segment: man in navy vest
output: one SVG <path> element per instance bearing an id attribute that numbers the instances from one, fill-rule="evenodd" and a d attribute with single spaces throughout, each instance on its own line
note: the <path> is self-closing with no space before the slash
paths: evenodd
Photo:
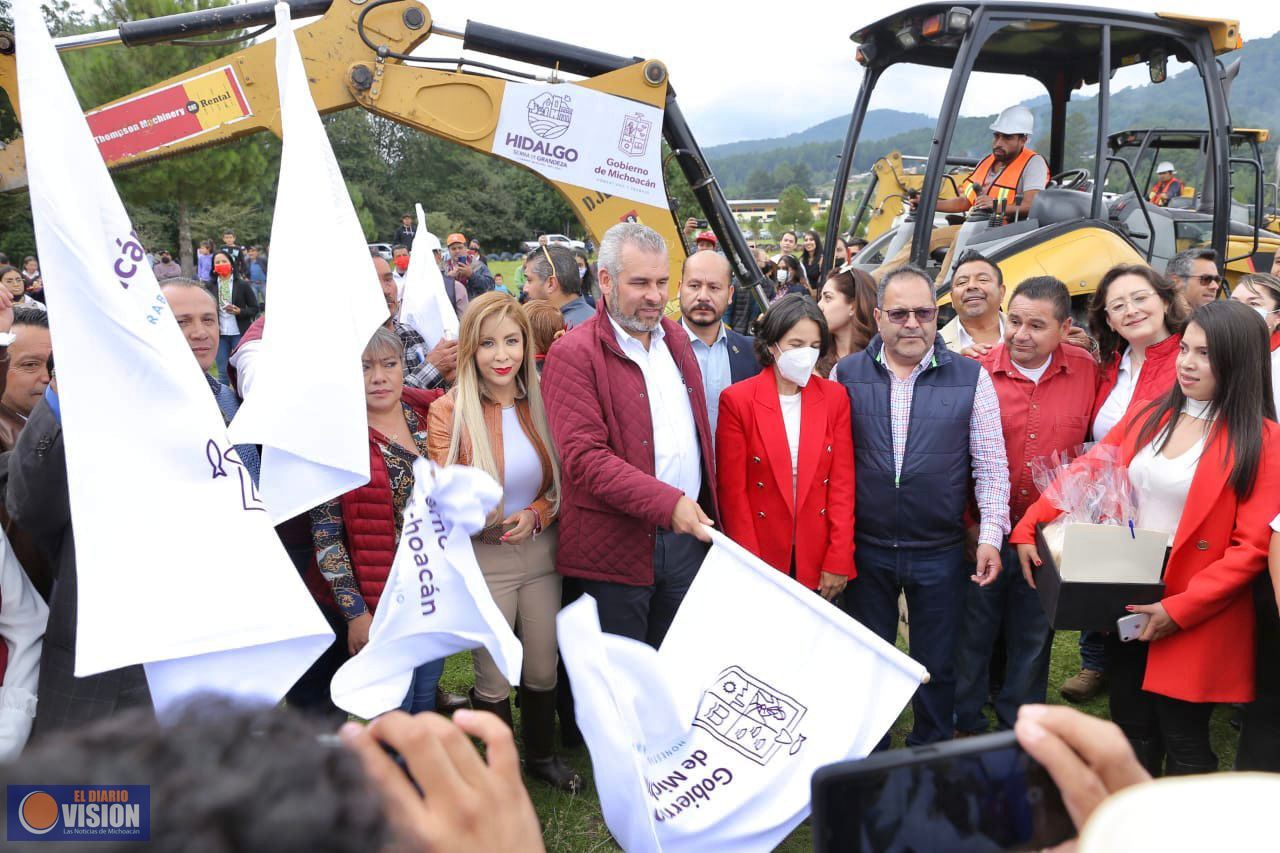
<path id="1" fill-rule="evenodd" d="M 952 736 L 955 689 L 953 658 L 964 601 L 966 509 L 971 483 L 982 516 L 975 572 L 969 579 L 984 586 L 993 582 L 1001 570 L 1000 547 L 1009 529 L 1009 479 L 998 401 L 990 376 L 975 362 L 949 351 L 937 333 L 937 312 L 932 278 L 918 268 L 903 265 L 886 273 L 878 287 L 876 316 L 879 332 L 863 351 L 840 360 L 832 374 L 850 393 L 856 472 L 855 532 L 857 575 L 845 592 L 845 609 L 891 644 L 897 632 L 899 593 L 905 593 L 911 621 L 910 654 L 928 669 L 931 678 L 913 698 L 914 724 L 906 745 L 935 742 Z M 888 734 L 879 747 L 888 747 Z"/>

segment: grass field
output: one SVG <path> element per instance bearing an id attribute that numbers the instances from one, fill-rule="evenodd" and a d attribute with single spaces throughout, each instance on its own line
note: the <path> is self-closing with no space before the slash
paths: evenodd
<path id="1" fill-rule="evenodd" d="M 521 263 L 517 261 L 511 261 L 509 262 L 488 262 L 488 266 L 491 272 L 496 275 L 501 274 L 504 280 L 504 285 L 510 289 L 516 281 L 516 272 Z"/>
<path id="2" fill-rule="evenodd" d="M 585 747 L 566 752 L 564 757 L 588 782 L 587 791 L 576 796 L 561 793 L 536 780 L 526 777 L 526 783 L 542 823 L 546 848 L 553 853 L 587 853 L 591 851 L 613 851 L 618 849 L 603 821 L 595 789 L 591 781 L 591 763 Z M 1055 639 L 1051 662 L 1048 699 L 1051 703 L 1064 704 L 1058 693 L 1059 686 L 1079 670 L 1079 660 L 1077 646 L 1078 635 L 1073 632 L 1059 632 Z M 1213 746 L 1225 770 L 1234 763 L 1237 733 L 1228 723 L 1232 709 L 1219 706 L 1213 717 L 1211 730 Z M 464 654 L 449 658 L 442 684 L 448 689 L 464 693 L 472 684 L 471 658 Z M 809 827 L 803 824 L 776 849 L 790 853 L 810 850 L 812 846 Z M 911 713 L 908 707 L 891 730 L 894 747 L 900 747 L 911 725 Z M 1077 708 L 1103 718 L 1108 718 L 1106 693 L 1092 702 Z"/>

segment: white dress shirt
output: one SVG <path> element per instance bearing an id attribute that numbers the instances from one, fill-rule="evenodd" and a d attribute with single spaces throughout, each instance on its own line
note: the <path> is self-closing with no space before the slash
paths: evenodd
<path id="1" fill-rule="evenodd" d="M 33 724 L 37 703 L 37 687 L 39 664 L 49 609 L 31 583 L 12 550 L 6 537 L 0 531 L 0 641 L 8 645 L 9 655 L 0 692 L 0 761 L 15 760 L 27 741 Z"/>
<path id="2" fill-rule="evenodd" d="M 641 342 L 628 334 L 610 315 L 609 319 L 623 353 L 640 367 L 644 378 L 653 428 L 653 444 L 656 478 L 680 490 L 696 502 L 701 491 L 702 477 L 699 443 L 689 391 L 664 339 L 666 333 L 660 324 L 650 335 L 650 344 L 647 350 Z"/>
<path id="3" fill-rule="evenodd" d="M 1205 447 L 1205 437 L 1201 436 L 1191 447 L 1177 457 L 1169 458 L 1156 448 L 1157 441 L 1153 439 L 1140 449 L 1129 464 L 1129 479 L 1134 489 L 1137 506 L 1137 527 L 1168 533 L 1168 546 L 1172 546 L 1197 468 Z M 1183 411 L 1197 418 L 1202 418 L 1209 404 L 1187 399 Z"/>
<path id="4" fill-rule="evenodd" d="M 958 323 L 958 346 L 961 351 L 974 345 L 974 340 L 969 334 L 962 323 Z M 998 341 L 1003 341 L 1005 337 L 1005 319 L 1002 312 L 998 314 L 999 330 L 999 336 Z"/>
<path id="5" fill-rule="evenodd" d="M 1101 441 L 1107 434 L 1123 417 L 1129 406 L 1136 388 L 1138 373 L 1132 369 L 1130 348 L 1126 347 L 1119 364 L 1116 384 L 1100 408 L 1093 425 L 1093 441 Z"/>
<path id="6" fill-rule="evenodd" d="M 801 403 L 801 392 L 790 395 L 779 394 L 779 398 L 790 455 L 794 498 L 798 482 L 798 459 L 802 408 Z"/>

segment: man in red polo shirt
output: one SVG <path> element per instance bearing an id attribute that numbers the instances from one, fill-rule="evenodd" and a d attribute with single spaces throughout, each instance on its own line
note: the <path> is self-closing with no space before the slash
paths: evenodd
<path id="1" fill-rule="evenodd" d="M 1097 367 L 1090 353 L 1065 341 L 1072 327 L 1069 292 L 1064 284 L 1051 276 L 1039 276 L 1020 283 L 1009 304 L 1003 342 L 982 356 L 980 362 L 990 374 L 998 396 L 1011 481 L 1010 517 L 1014 525 L 1040 495 L 1032 479 L 1032 461 L 1058 451 L 1069 451 L 1086 441 L 1097 379 Z M 959 734 L 981 733 L 989 726 L 981 711 L 989 694 L 989 666 L 995 642 L 1003 627 L 1007 656 L 1005 681 L 994 704 L 999 729 L 1012 729 L 1020 704 L 1045 702 L 1052 632 L 1035 590 L 1028 585 L 1019 568 L 1014 550 L 1005 542 L 1002 555 L 1004 567 L 996 582 L 988 586 L 968 585 L 956 659 L 956 729 Z"/>

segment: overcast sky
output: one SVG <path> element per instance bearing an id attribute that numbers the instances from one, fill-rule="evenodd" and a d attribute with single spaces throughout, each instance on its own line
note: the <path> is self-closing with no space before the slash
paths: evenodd
<path id="1" fill-rule="evenodd" d="M 731 4 L 718 0 L 630 0 L 624 3 L 592 0 L 423 0 L 440 26 L 461 31 L 469 19 L 618 54 L 660 59 L 668 65 L 686 117 L 702 146 L 747 139 L 783 136 L 850 112 L 862 76 L 848 34 L 912 3 L 851 3 L 846 0 L 805 0 L 794 5 L 779 2 Z M 936 115 L 946 83 L 945 70 L 899 67 L 884 75 L 871 105 Z M 1027 79 L 973 76 L 961 108 L 964 115 L 989 115 L 1016 101 L 1045 94 L 1040 85 Z M 1280 29 L 1280 1 L 1231 0 L 1211 7 L 1221 15 L 1239 18 L 1245 39 L 1267 36 Z M 1108 4 L 1106 0 L 1061 0 L 1072 5 L 1122 5 L 1131 9 L 1205 15 L 1211 5 L 1203 0 L 1122 0 L 1122 4 Z M 457 55 L 457 40 L 432 36 L 418 51 L 424 55 Z M 1124 70 L 1113 85 L 1117 88 L 1146 82 L 1144 66 Z M 95 0 L 74 0 L 80 7 L 93 8 Z"/>
<path id="2" fill-rule="evenodd" d="M 782 136 L 850 111 L 862 76 L 848 35 L 893 10 L 910 7 L 911 3 L 856 3 L 814 0 L 799 3 L 735 4 L 681 0 L 633 0 L 624 4 L 594 0 L 559 0 L 553 3 L 524 0 L 426 0 L 439 25 L 461 30 L 467 18 L 619 54 L 662 59 L 668 66 L 683 109 L 699 142 L 705 146 L 743 139 Z M 945 73 L 915 68 L 914 73 L 886 74 L 878 86 L 873 106 L 936 114 L 946 82 Z M 974 78 L 961 111 L 970 115 L 988 115 L 1015 101 L 1044 94 L 1042 87 L 1029 80 L 1015 84 Z M 1245 39 L 1269 35 L 1280 29 L 1280 2 L 1233 1 L 1212 6 L 1224 16 L 1239 17 Z M 1210 4 L 1198 0 L 1122 0 L 1131 9 L 1205 15 Z M 456 51 L 456 42 L 431 38 L 426 45 L 433 54 L 447 46 Z M 1072 5 L 1107 6 L 1106 0 Z M 1138 75 L 1119 84 L 1140 82 Z"/>

